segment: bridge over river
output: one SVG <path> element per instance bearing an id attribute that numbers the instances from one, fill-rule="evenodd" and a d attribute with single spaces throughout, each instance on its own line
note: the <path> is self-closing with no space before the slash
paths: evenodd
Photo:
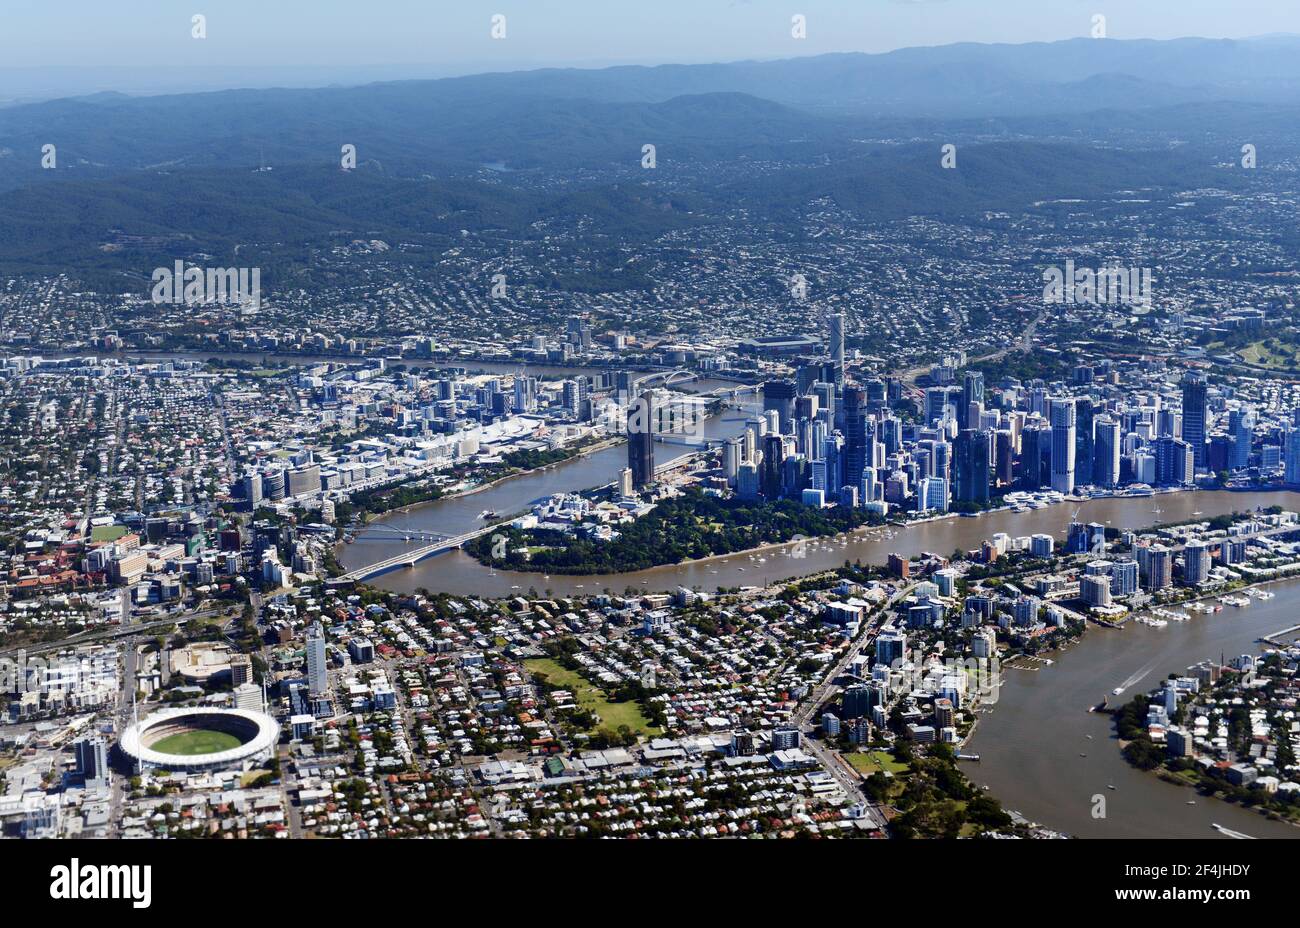
<path id="1" fill-rule="evenodd" d="M 444 552 L 462 547 L 468 542 L 509 524 L 508 520 L 488 525 L 480 529 L 455 536 L 441 537 L 429 544 L 407 550 L 388 558 L 353 570 L 340 576 L 339 580 L 358 582 L 367 580 L 396 569 L 411 567 L 425 559 Z M 432 533 L 427 533 L 429 537 L 433 537 Z"/>

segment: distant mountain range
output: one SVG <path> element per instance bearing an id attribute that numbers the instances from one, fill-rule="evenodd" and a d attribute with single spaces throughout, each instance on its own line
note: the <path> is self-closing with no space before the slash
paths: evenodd
<path id="1" fill-rule="evenodd" d="M 524 231 L 536 220 L 586 210 L 609 235 L 651 235 L 740 203 L 756 215 L 778 216 L 826 196 L 856 214 L 883 217 L 1018 209 L 1051 196 L 1094 196 L 1125 187 L 1188 187 L 1229 180 L 1212 166 L 1234 159 L 1242 141 L 1281 146 L 1300 126 L 1300 37 L 1274 36 L 1247 40 L 1114 41 L 1085 39 L 1022 45 L 962 45 L 731 64 L 546 70 L 314 89 L 239 90 L 143 97 L 109 93 L 0 108 L 0 268 L 76 266 L 113 262 L 123 235 L 218 253 L 242 240 L 299 243 L 338 233 L 451 234 L 458 228 Z M 961 142 L 960 171 L 940 171 L 938 143 Z M 356 145 L 359 170 L 340 178 L 340 146 Z M 656 145 L 659 170 L 640 171 L 643 144 Z M 41 148 L 56 145 L 58 169 L 41 170 Z M 737 181 L 732 166 L 764 164 Z"/>
<path id="2" fill-rule="evenodd" d="M 556 69 L 318 89 L 267 89 L 141 97 L 108 93 L 0 109 L 0 189 L 26 183 L 39 168 L 39 147 L 53 142 L 69 171 L 107 170 L 310 161 L 329 164 L 344 141 L 358 145 L 359 157 L 377 159 L 391 172 L 458 170 L 483 162 L 503 162 L 513 167 L 579 167 L 638 158 L 643 141 L 673 145 L 679 158 L 790 157 L 842 142 L 888 118 L 915 129 L 917 121 L 1050 120 L 1080 123 L 1085 113 L 1163 109 L 1222 102 L 1300 106 L 1300 38 L 1281 36 L 1245 40 L 1077 40 L 1019 45 L 962 44 L 878 54 L 839 54 L 775 61 L 590 70 Z"/>
<path id="3" fill-rule="evenodd" d="M 1247 40 L 1182 39 L 1169 41 L 1076 39 L 1057 42 L 1013 45 L 972 43 L 898 50 L 883 54 L 846 53 L 764 62 L 612 68 L 596 71 L 561 69 L 456 78 L 435 82 L 454 92 L 473 95 L 507 92 L 541 97 L 582 97 L 588 99 L 655 102 L 686 94 L 727 91 L 745 93 L 791 105 L 878 115 L 938 116 L 1047 114 L 1062 108 L 1124 108 L 1219 99 L 1267 102 L 1295 101 L 1300 90 L 1300 37 L 1279 36 Z"/>

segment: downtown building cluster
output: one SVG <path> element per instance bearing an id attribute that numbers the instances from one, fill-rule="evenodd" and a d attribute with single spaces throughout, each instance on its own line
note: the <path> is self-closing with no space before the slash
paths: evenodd
<path id="1" fill-rule="evenodd" d="M 845 380 L 843 363 L 832 358 L 801 358 L 792 363 L 794 377 L 770 380 L 763 385 L 763 410 L 749 420 L 744 433 L 722 445 L 725 474 L 737 493 L 745 497 L 794 498 L 810 504 L 860 506 L 879 512 L 973 512 L 1008 504 L 1018 507 L 1113 493 L 1137 494 L 1208 483 L 1300 482 L 1300 417 L 1292 397 L 1260 395 L 1257 383 L 1213 383 L 1202 370 L 1167 367 L 1164 363 L 1078 363 L 1068 380 L 1002 378 L 990 384 L 981 370 L 957 360 L 936 364 L 914 384 L 885 376 Z"/>

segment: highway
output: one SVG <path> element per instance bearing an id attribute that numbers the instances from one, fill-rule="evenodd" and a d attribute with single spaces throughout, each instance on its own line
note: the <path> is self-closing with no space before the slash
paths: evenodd
<path id="1" fill-rule="evenodd" d="M 906 584 L 899 589 L 873 617 L 873 621 L 865 622 L 862 630 L 842 656 L 830 669 L 819 684 L 811 690 L 792 720 L 801 730 L 801 740 L 804 747 L 837 782 L 850 798 L 864 803 L 867 815 L 876 827 L 884 829 L 887 821 L 878 806 L 867 801 L 860 786 L 861 776 L 839 753 L 825 746 L 814 734 L 816 722 L 813 718 L 816 711 L 838 692 L 839 688 L 835 681 L 845 674 L 849 665 L 861 652 L 868 642 L 874 640 L 878 627 L 877 620 L 888 615 L 890 610 L 913 590 L 915 584 Z"/>

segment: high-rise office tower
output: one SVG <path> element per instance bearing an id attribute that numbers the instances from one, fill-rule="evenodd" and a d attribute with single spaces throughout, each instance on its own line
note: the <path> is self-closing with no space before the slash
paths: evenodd
<path id="1" fill-rule="evenodd" d="M 1076 479 L 1079 484 L 1087 484 L 1093 482 L 1093 468 L 1095 433 L 1094 424 L 1096 413 L 1096 405 L 1091 397 L 1081 397 L 1076 400 Z"/>
<path id="2" fill-rule="evenodd" d="M 819 382 L 814 384 L 810 392 L 818 401 L 818 409 L 826 413 L 828 423 L 833 425 L 836 417 L 836 391 L 834 382 Z"/>
<path id="3" fill-rule="evenodd" d="M 863 385 L 866 391 L 866 405 L 869 411 L 875 411 L 888 405 L 888 387 L 883 380 L 877 378 L 866 381 Z"/>
<path id="4" fill-rule="evenodd" d="M 963 429 L 958 435 L 954 448 L 954 465 L 953 498 L 961 502 L 987 502 L 989 498 L 990 470 L 990 433 L 983 430 Z"/>
<path id="5" fill-rule="evenodd" d="M 1109 417 L 1094 419 L 1094 449 L 1092 482 L 1098 486 L 1112 488 L 1119 484 L 1121 455 L 1120 440 L 1120 427 L 1117 421 Z"/>
<path id="6" fill-rule="evenodd" d="M 814 488 L 825 490 L 825 499 L 829 501 L 838 497 L 843 481 L 842 475 L 844 442 L 842 437 L 839 433 L 835 433 L 825 439 L 822 445 L 821 467 L 821 487 L 814 484 Z"/>
<path id="7" fill-rule="evenodd" d="M 1191 447 L 1196 471 L 1205 468 L 1205 451 L 1207 420 L 1207 383 L 1205 375 L 1198 371 L 1189 371 L 1184 377 L 1182 385 L 1182 437 Z"/>
<path id="8" fill-rule="evenodd" d="M 736 437 L 726 441 L 723 446 L 723 470 L 728 482 L 734 486 L 736 481 L 740 465 L 746 461 L 744 438 Z"/>
<path id="9" fill-rule="evenodd" d="M 1051 488 L 1059 493 L 1068 494 L 1073 492 L 1075 484 L 1076 426 L 1076 412 L 1074 400 L 1067 398 L 1053 398 L 1050 407 L 1050 419 L 1052 432 L 1051 445 Z"/>
<path id="10" fill-rule="evenodd" d="M 783 437 L 777 434 L 767 434 L 763 440 L 763 457 L 760 470 L 761 491 L 769 500 L 778 498 L 782 496 L 784 484 L 784 471 L 785 445 Z"/>
<path id="11" fill-rule="evenodd" d="M 994 461 L 994 478 L 999 486 L 1004 487 L 1010 486 L 1014 477 L 1014 445 L 1012 433 L 1009 429 L 998 429 L 995 434 Z"/>
<path id="12" fill-rule="evenodd" d="M 1162 437 L 1156 443 L 1155 466 L 1155 483 L 1162 485 L 1180 485 L 1194 482 L 1194 451 L 1187 441 L 1170 437 Z"/>
<path id="13" fill-rule="evenodd" d="M 863 470 L 870 464 L 867 425 L 867 394 L 861 387 L 851 385 L 845 387 L 843 420 L 844 450 L 843 483 L 850 486 L 858 486 L 862 478 Z"/>
<path id="14" fill-rule="evenodd" d="M 803 363 L 796 366 L 795 373 L 796 392 L 798 397 L 802 397 L 809 393 L 813 384 L 822 378 L 821 364 Z"/>
<path id="15" fill-rule="evenodd" d="M 948 505 L 948 493 L 947 480 L 941 477 L 926 477 L 918 486 L 918 510 L 930 510 L 947 511 Z"/>
<path id="16" fill-rule="evenodd" d="M 984 375 L 978 371 L 966 371 L 964 376 L 962 389 L 961 406 L 959 413 L 959 421 L 963 428 L 979 429 L 980 425 L 978 417 L 982 412 L 984 401 Z M 979 412 L 972 412 L 974 404 L 979 404 Z"/>
<path id="17" fill-rule="evenodd" d="M 1228 468 L 1233 471 L 1245 469 L 1248 465 L 1253 438 L 1253 418 L 1249 410 L 1238 410 L 1231 411 L 1229 418 L 1229 437 L 1231 442 L 1228 460 Z"/>
<path id="18" fill-rule="evenodd" d="M 886 456 L 897 454 L 902 450 L 902 421 L 889 413 L 879 418 L 878 437 L 884 448 L 884 452 Z"/>
<path id="19" fill-rule="evenodd" d="M 933 475 L 951 481 L 952 446 L 948 442 L 939 441 L 934 443 L 932 450 L 932 464 L 931 468 Z"/>
<path id="20" fill-rule="evenodd" d="M 944 417 L 946 409 L 949 404 L 949 398 L 948 387 L 930 387 L 925 392 L 923 422 L 927 427 L 932 426 Z"/>
<path id="21" fill-rule="evenodd" d="M 623 403 L 629 402 L 631 398 L 634 376 L 633 372 L 624 370 L 616 371 L 615 380 L 615 397 L 618 402 Z"/>
<path id="22" fill-rule="evenodd" d="M 628 466 L 632 471 L 634 488 L 640 489 L 652 483 L 655 476 L 654 445 L 655 406 L 652 392 L 645 392 L 629 406 L 627 417 L 628 451 Z"/>
<path id="23" fill-rule="evenodd" d="M 778 431 L 782 434 L 789 434 L 795 417 L 795 401 L 798 394 L 796 382 L 789 380 L 774 380 L 765 383 L 763 389 L 764 410 L 777 412 L 779 419 L 779 426 Z"/>
<path id="24" fill-rule="evenodd" d="M 1286 432 L 1284 454 L 1284 479 L 1287 484 L 1300 485 L 1300 428 L 1293 427 Z"/>
<path id="25" fill-rule="evenodd" d="M 1050 430 L 1037 423 L 1026 426 L 1021 435 L 1021 449 L 1018 474 L 1022 486 L 1035 491 L 1045 483 L 1042 465 L 1043 460 L 1050 450 Z"/>

